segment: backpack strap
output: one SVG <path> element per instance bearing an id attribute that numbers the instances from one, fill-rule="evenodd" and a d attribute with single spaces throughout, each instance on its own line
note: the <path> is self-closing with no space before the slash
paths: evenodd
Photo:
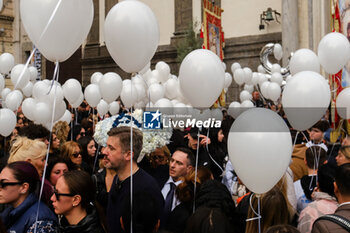
<path id="1" fill-rule="evenodd" d="M 317 221 L 322 220 L 326 220 L 330 221 L 339 225 L 349 232 L 350 232 L 350 221 L 347 219 L 341 216 L 333 214 L 328 214 L 330 215 L 325 215 L 318 218 L 314 223 L 314 225 Z"/>

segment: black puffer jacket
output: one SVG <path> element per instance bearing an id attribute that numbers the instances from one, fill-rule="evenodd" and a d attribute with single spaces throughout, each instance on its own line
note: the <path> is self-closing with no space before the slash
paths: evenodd
<path id="1" fill-rule="evenodd" d="M 98 217 L 95 210 L 93 210 L 76 225 L 69 225 L 68 221 L 63 217 L 60 222 L 59 232 L 62 233 L 105 233 L 105 231 L 101 225 Z"/>

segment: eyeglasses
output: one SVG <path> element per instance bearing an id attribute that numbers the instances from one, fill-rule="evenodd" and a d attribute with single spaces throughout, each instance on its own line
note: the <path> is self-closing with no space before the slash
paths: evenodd
<path id="1" fill-rule="evenodd" d="M 72 155 L 74 158 L 78 158 L 80 154 L 80 152 L 76 153 L 73 153 Z"/>
<path id="2" fill-rule="evenodd" d="M 80 135 L 81 136 L 85 136 L 87 134 L 85 132 L 81 132 Z"/>
<path id="3" fill-rule="evenodd" d="M 0 188 L 4 188 L 8 186 L 11 186 L 23 184 L 23 182 L 6 182 L 2 179 L 1 181 L 0 179 Z"/>
<path id="4" fill-rule="evenodd" d="M 62 196 L 67 196 L 72 197 L 76 195 L 77 194 L 67 193 L 58 193 L 58 192 L 54 186 L 54 194 L 58 202 L 61 195 Z"/>

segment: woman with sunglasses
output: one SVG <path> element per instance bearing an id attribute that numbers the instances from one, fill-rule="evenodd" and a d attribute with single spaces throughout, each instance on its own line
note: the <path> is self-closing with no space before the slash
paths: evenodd
<path id="1" fill-rule="evenodd" d="M 83 170 L 88 171 L 88 166 L 84 161 L 83 163 L 82 154 L 82 149 L 80 145 L 76 142 L 72 141 L 68 141 L 63 144 L 61 148 L 61 156 L 71 164 L 68 165 L 74 169 L 74 167 L 79 170 Z"/>
<path id="2" fill-rule="evenodd" d="M 38 172 L 32 164 L 24 161 L 20 161 L 16 162 L 10 163 L 0 172 L 0 204 L 9 204 L 10 206 L 1 213 L 1 217 L 9 233 L 10 232 L 34 232 L 35 227 L 38 232 L 56 232 L 57 224 L 57 220 L 54 214 L 46 205 L 41 202 L 39 202 L 36 193 L 40 184 L 40 178 Z M 38 206 L 39 208 L 38 216 L 37 214 Z"/>
<path id="3" fill-rule="evenodd" d="M 105 231 L 100 223 L 99 218 L 93 205 L 95 194 L 95 187 L 89 174 L 83 171 L 76 170 L 72 171 L 69 171 L 63 174 L 58 180 L 53 194 L 51 198 L 55 213 L 63 216 L 60 222 L 60 232 L 64 233 L 66 232 L 73 233 L 77 232 L 82 233 L 88 232 L 95 233 L 103 233 Z"/>

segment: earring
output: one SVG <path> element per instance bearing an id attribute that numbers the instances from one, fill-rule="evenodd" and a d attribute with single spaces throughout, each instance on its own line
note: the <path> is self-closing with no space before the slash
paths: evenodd
<path id="1" fill-rule="evenodd" d="M 76 205 L 74 204 L 71 206 L 76 207 Z"/>

